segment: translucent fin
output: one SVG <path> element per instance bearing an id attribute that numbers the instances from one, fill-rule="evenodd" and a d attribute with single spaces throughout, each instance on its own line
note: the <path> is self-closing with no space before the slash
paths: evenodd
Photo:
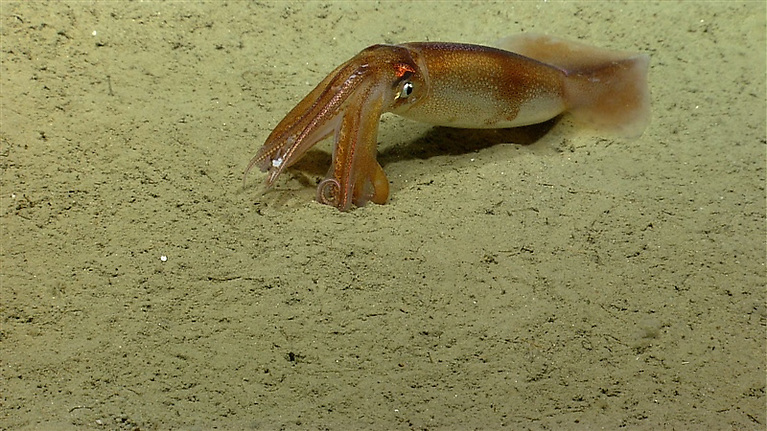
<path id="1" fill-rule="evenodd" d="M 552 65 L 564 71 L 566 75 L 565 86 L 565 101 L 568 111 L 576 121 L 601 131 L 626 137 L 639 137 L 650 123 L 650 95 L 647 79 L 650 57 L 643 54 L 597 48 L 577 42 L 568 41 L 550 36 L 535 34 L 521 34 L 502 39 L 495 43 L 497 47 Z"/>

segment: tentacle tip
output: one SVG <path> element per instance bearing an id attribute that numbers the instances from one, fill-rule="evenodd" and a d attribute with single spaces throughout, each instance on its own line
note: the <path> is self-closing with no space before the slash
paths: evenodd
<path id="1" fill-rule="evenodd" d="M 341 188 L 340 184 L 335 178 L 326 178 L 318 184 L 316 199 L 319 203 L 332 206 L 339 207 L 339 203 Z"/>

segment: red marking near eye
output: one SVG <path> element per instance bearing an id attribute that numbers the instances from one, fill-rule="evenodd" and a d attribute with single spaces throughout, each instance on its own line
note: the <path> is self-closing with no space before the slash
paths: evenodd
<path id="1" fill-rule="evenodd" d="M 406 73 L 415 73 L 415 69 L 409 65 L 400 63 L 395 66 L 396 70 L 396 76 L 399 78 L 403 77 Z"/>

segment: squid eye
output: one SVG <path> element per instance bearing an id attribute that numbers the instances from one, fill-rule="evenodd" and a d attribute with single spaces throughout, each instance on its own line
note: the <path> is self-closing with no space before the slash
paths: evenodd
<path id="1" fill-rule="evenodd" d="M 412 94 L 414 87 L 412 83 L 413 82 L 407 81 L 405 82 L 404 82 L 400 90 L 397 95 L 398 100 L 399 99 L 404 99 L 408 97 Z"/>

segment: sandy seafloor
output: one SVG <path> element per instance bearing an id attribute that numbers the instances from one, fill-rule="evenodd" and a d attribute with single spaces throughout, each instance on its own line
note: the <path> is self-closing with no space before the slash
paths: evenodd
<path id="1" fill-rule="evenodd" d="M 0 429 L 502 429 L 765 429 L 765 257 L 765 2 L 669 2 L 263 3 L 233 2 L 29 2 L 0 4 L 2 46 L 0 155 L 2 198 L 2 248 L 0 260 Z M 343 213 L 313 201 L 315 185 L 328 168 L 330 144 L 325 143 L 280 180 L 276 191 L 263 194 L 263 174 L 257 172 L 242 186 L 243 169 L 278 121 L 334 67 L 372 43 L 438 40 L 483 43 L 523 31 L 549 33 L 599 46 L 650 53 L 653 121 L 641 139 L 613 139 L 575 126 L 567 120 L 510 132 L 471 132 L 436 128 L 385 115 L 379 132 L 379 157 L 392 184 L 390 201 Z"/>

